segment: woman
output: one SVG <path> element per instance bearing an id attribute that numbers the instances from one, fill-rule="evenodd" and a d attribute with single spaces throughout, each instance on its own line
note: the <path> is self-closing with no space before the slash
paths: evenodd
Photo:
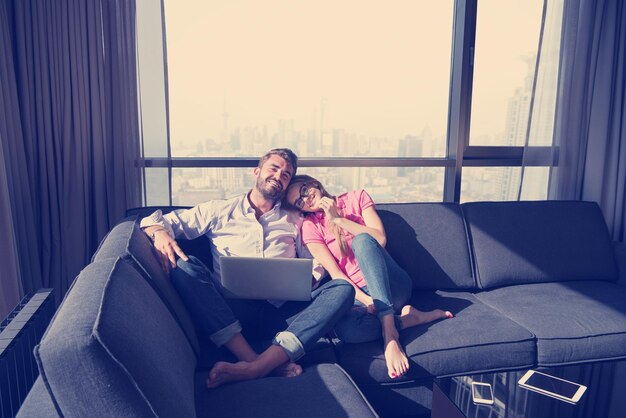
<path id="1" fill-rule="evenodd" d="M 384 248 L 386 241 L 385 231 L 371 198 L 364 190 L 356 190 L 334 197 L 327 192 L 319 181 L 307 175 L 299 175 L 292 179 L 284 198 L 286 207 L 300 210 L 306 215 L 302 227 L 303 242 L 316 260 L 321 263 L 333 279 L 345 279 L 355 287 L 356 295 L 355 305 L 349 313 L 340 320 L 335 329 L 338 336 L 345 342 L 355 343 L 375 340 L 383 336 L 385 358 L 389 376 L 395 378 L 405 374 L 409 366 L 408 360 L 399 342 L 399 330 L 453 316 L 450 312 L 438 309 L 430 312 L 422 312 L 407 304 L 411 294 L 412 282 L 408 274 L 395 262 Z"/>

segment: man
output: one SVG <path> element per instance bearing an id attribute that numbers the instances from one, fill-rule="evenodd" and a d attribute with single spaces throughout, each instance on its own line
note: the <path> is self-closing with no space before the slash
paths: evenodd
<path id="1" fill-rule="evenodd" d="M 294 213 L 281 209 L 280 202 L 297 168 L 297 157 L 290 149 L 273 149 L 262 157 L 253 172 L 256 179 L 255 187 L 245 194 L 231 199 L 206 202 L 188 210 L 179 210 L 163 216 L 160 210 L 141 220 L 141 227 L 152 240 L 166 270 L 170 270 L 173 283 L 193 316 L 200 333 L 208 336 L 214 344 L 228 348 L 239 359 L 237 363 L 217 362 L 210 371 L 207 381 L 208 387 L 216 387 L 224 383 L 261 377 L 273 372 L 282 376 L 298 376 L 303 369 L 294 362 L 305 354 L 335 323 L 352 306 L 355 291 L 347 281 L 333 280 L 313 290 L 311 302 L 298 302 L 272 303 L 268 301 L 223 299 L 221 292 L 219 256 L 294 257 L 308 254 L 301 243 L 299 227 L 300 218 Z M 210 238 L 214 272 L 212 272 L 195 257 L 187 257 L 174 240 L 181 236 L 192 239 L 205 234 Z M 258 356 L 241 333 L 261 338 L 273 338 L 272 345 Z M 314 272 L 314 277 L 320 279 L 320 272 Z"/>

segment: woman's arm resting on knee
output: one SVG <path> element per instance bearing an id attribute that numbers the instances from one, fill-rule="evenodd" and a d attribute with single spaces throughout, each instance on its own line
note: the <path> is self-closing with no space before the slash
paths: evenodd
<path id="1" fill-rule="evenodd" d="M 365 293 L 349 279 L 339 267 L 334 257 L 331 253 L 326 244 L 318 243 L 310 243 L 305 245 L 311 254 L 326 270 L 332 279 L 342 279 L 348 281 L 355 289 L 355 298 L 368 307 L 368 311 L 373 308 L 373 299 Z"/>
<path id="2" fill-rule="evenodd" d="M 355 236 L 362 233 L 366 233 L 370 235 L 384 248 L 386 244 L 386 236 L 383 224 L 374 207 L 371 206 L 363 210 L 362 214 L 365 226 L 345 218 L 341 217 L 334 218 L 333 222 L 340 227 Z"/>

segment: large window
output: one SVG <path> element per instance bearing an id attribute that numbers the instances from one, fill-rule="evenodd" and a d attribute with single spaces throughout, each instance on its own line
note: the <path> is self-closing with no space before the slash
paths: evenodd
<path id="1" fill-rule="evenodd" d="M 478 0 L 474 64 L 470 141 L 470 145 L 524 145 L 525 141 L 534 79 L 542 17 L 543 1 L 522 1 Z"/>
<path id="2" fill-rule="evenodd" d="M 453 20 L 453 2 L 430 2 L 426 14 L 423 5 L 411 0 L 388 3 L 377 2 L 320 0 L 312 2 L 273 0 L 244 2 L 234 1 L 165 1 L 170 95 L 171 148 L 174 157 L 209 156 L 246 156 L 257 157 L 273 146 L 288 146 L 303 157 L 367 156 L 372 157 L 443 157 L 445 152 Z"/>
<path id="3" fill-rule="evenodd" d="M 527 132 L 542 130 L 540 145 L 549 144 L 554 111 L 554 97 L 534 101 L 541 104 L 543 123 L 532 125 L 529 116 L 538 114 L 531 105 L 540 85 L 543 92 L 557 89 L 559 25 L 551 21 L 552 50 L 540 50 L 545 1 L 505 2 L 494 0 L 454 0 L 435 2 L 395 1 L 390 3 L 351 1 L 292 2 L 281 0 L 248 1 L 164 1 L 162 10 L 166 36 L 169 148 L 157 158 L 146 153 L 146 204 L 161 204 L 166 197 L 174 204 L 194 204 L 206 199 L 229 197 L 252 186 L 251 169 L 257 157 L 272 147 L 291 147 L 302 159 L 301 172 L 320 177 L 335 193 L 365 186 L 379 202 L 498 200 L 517 199 L 521 179 L 539 179 L 525 198 L 541 198 L 548 169 L 534 170 L 527 177 L 520 167 L 522 155 L 519 151 L 514 164 L 493 162 L 499 158 L 510 162 L 510 153 L 501 149 L 529 144 Z M 550 65 L 538 65 L 538 52 L 556 57 Z M 466 167 L 465 153 L 474 157 L 470 167 Z"/>
<path id="4" fill-rule="evenodd" d="M 561 1 L 548 1 L 505 2 L 498 0 L 481 0 L 478 2 L 471 111 L 471 125 L 469 141 L 470 146 L 496 146 L 513 147 L 552 144 L 560 46 L 560 36 L 562 5 Z M 523 170 L 519 167 L 472 167 L 464 169 L 461 191 L 461 201 L 491 200 L 546 199 L 549 171 L 546 167 L 527 167 Z M 524 185 L 520 195 L 520 186 L 523 180 Z M 545 18 L 543 33 L 542 22 Z"/>

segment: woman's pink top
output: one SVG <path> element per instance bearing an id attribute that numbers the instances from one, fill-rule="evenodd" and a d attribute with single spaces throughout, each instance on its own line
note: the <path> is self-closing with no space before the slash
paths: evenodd
<path id="1" fill-rule="evenodd" d="M 304 244 L 315 243 L 325 244 L 335 259 L 339 267 L 348 278 L 360 288 L 364 287 L 366 283 L 351 248 L 352 235 L 344 231 L 344 237 L 348 247 L 349 251 L 347 255 L 342 255 L 334 234 L 326 224 L 324 211 L 309 214 L 305 219 L 302 226 L 302 239 Z M 365 209 L 374 206 L 374 202 L 365 190 L 361 189 L 348 192 L 337 197 L 337 206 L 341 215 L 345 218 L 365 226 L 362 214 Z"/>

